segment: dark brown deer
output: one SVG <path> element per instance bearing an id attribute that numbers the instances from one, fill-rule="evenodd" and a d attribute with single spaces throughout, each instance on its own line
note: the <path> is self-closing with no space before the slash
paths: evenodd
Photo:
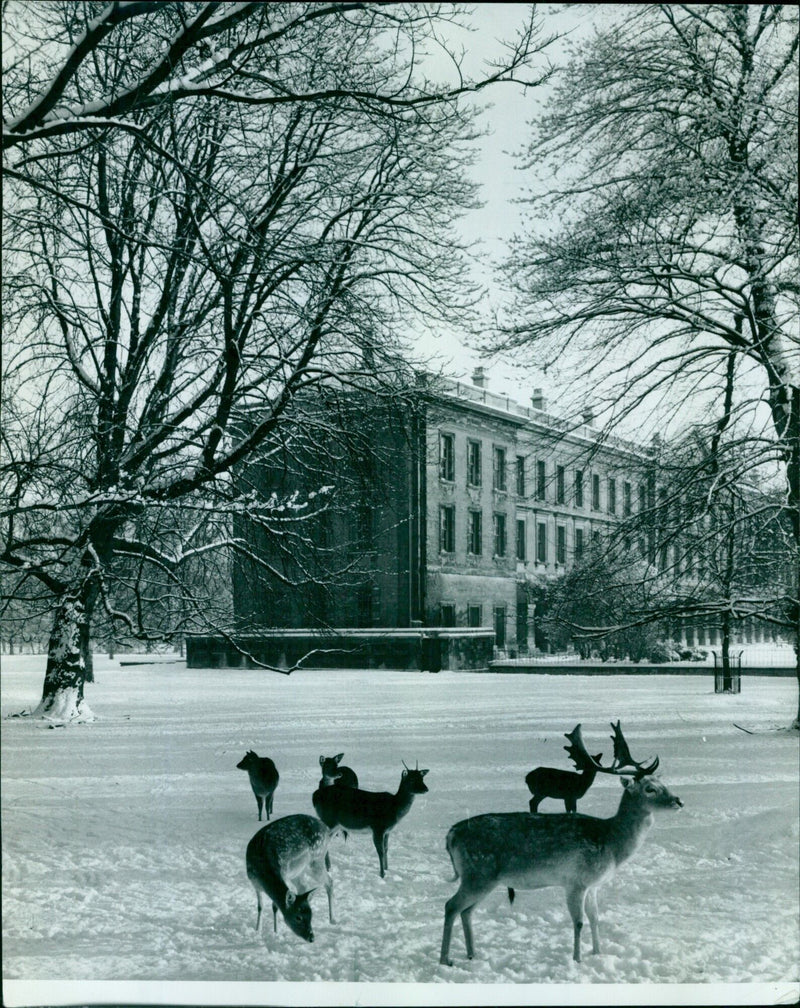
<path id="1" fill-rule="evenodd" d="M 277 914 L 279 910 L 292 931 L 308 942 L 313 942 L 312 915 L 308 898 L 313 888 L 323 884 L 327 892 L 330 922 L 334 924 L 332 883 L 326 867 L 328 845 L 335 834 L 316 818 L 309 815 L 297 814 L 283 817 L 263 827 L 251 838 L 246 850 L 246 873 L 256 892 L 258 909 L 256 931 L 260 928 L 262 909 L 262 892 L 272 901 L 274 931 L 277 932 Z M 297 885 L 311 883 L 312 889 L 297 894 Z"/>
<path id="2" fill-rule="evenodd" d="M 350 767 L 339 764 L 345 754 L 341 753 L 331 757 L 319 756 L 322 775 L 319 785 L 320 788 L 335 785 L 358 788 L 358 777 Z"/>
<path id="3" fill-rule="evenodd" d="M 578 799 L 582 798 L 593 782 L 598 771 L 597 766 L 602 758 L 602 752 L 586 760 L 584 746 L 576 744 L 576 738 L 580 738 L 581 725 L 579 723 L 572 733 L 565 733 L 565 737 L 573 744 L 564 747 L 575 764 L 579 772 L 570 771 L 547 767 L 538 767 L 532 770 L 526 775 L 525 780 L 532 797 L 529 803 L 530 813 L 537 813 L 539 805 L 544 798 L 563 799 L 567 812 L 576 812 Z"/>
<path id="4" fill-rule="evenodd" d="M 446 846 L 460 883 L 458 891 L 446 902 L 440 962 L 450 966 L 449 951 L 455 917 L 461 915 L 468 959 L 475 955 L 470 916 L 478 903 L 500 884 L 508 887 L 509 900 L 514 900 L 515 888 L 534 889 L 557 886 L 565 890 L 568 910 L 573 921 L 573 958 L 579 962 L 584 909 L 589 919 L 594 953 L 600 951 L 596 888 L 638 849 L 652 823 L 652 813 L 657 810 L 681 808 L 683 803 L 661 782 L 649 776 L 659 764 L 657 758 L 648 766 L 632 761 L 618 722 L 614 729 L 615 757 L 612 767 L 597 767 L 597 771 L 623 776 L 623 793 L 616 814 L 608 819 L 569 813 L 532 815 L 524 812 L 479 815 L 455 824 L 447 834 Z M 574 744 L 583 747 L 578 728 L 573 732 Z"/>
<path id="5" fill-rule="evenodd" d="M 379 857 L 380 875 L 384 878 L 388 863 L 388 834 L 409 811 L 416 795 L 426 793 L 428 789 L 423 779 L 429 770 L 416 768 L 411 771 L 405 764 L 398 790 L 395 794 L 387 792 L 373 792 L 350 787 L 321 787 L 312 795 L 312 802 L 319 818 L 331 829 L 338 825 L 348 830 L 371 830 L 374 844 Z"/>
<path id="6" fill-rule="evenodd" d="M 260 757 L 253 751 L 248 751 L 243 759 L 237 764 L 237 768 L 244 770 L 248 773 L 252 790 L 256 798 L 258 810 L 258 820 L 262 821 L 262 806 L 265 807 L 267 820 L 269 820 L 272 812 L 274 792 L 279 782 L 279 774 L 273 761 L 267 757 Z"/>

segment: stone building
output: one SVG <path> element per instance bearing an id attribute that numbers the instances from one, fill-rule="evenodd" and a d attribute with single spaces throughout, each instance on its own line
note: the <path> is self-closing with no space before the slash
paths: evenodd
<path id="1" fill-rule="evenodd" d="M 377 451 L 364 465 L 368 472 L 310 537 L 318 544 L 336 544 L 339 574 L 327 583 L 263 586 L 254 567 L 240 560 L 234 566 L 234 606 L 245 627 L 490 627 L 495 633 L 495 647 L 508 653 L 527 653 L 540 638 L 533 598 L 536 584 L 566 572 L 594 542 L 621 518 L 646 505 L 647 489 L 644 480 L 648 451 L 628 441 L 600 435 L 589 412 L 571 422 L 550 414 L 539 390 L 527 406 L 490 391 L 484 369 L 477 368 L 470 383 L 451 381 L 421 382 L 410 410 L 357 421 L 360 429 L 369 429 Z M 279 476 L 284 486 L 298 486 L 297 474 L 284 465 Z"/>

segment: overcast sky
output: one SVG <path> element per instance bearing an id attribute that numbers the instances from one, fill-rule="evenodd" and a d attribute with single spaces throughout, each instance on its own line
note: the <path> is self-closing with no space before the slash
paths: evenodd
<path id="1" fill-rule="evenodd" d="M 547 86 L 526 89 L 514 84 L 502 84 L 481 94 L 477 100 L 482 110 L 482 121 L 491 131 L 480 143 L 481 156 L 474 170 L 474 177 L 480 184 L 483 207 L 464 218 L 460 229 L 468 241 L 480 240 L 485 256 L 477 268 L 476 279 L 488 286 L 491 300 L 499 299 L 502 295 L 492 277 L 492 266 L 502 257 L 505 244 L 521 227 L 525 209 L 516 202 L 525 190 L 526 176 L 515 164 L 514 154 L 524 147 L 529 131 L 529 124 L 546 98 Z M 500 361 L 482 362 L 478 353 L 468 348 L 457 333 L 438 332 L 421 337 L 420 344 L 423 354 L 436 356 L 450 376 L 469 379 L 476 364 L 485 364 L 489 377 L 489 388 L 527 403 L 533 387 L 543 387 L 552 397 L 554 390 L 546 377 L 534 369 L 523 369 Z M 522 3 L 481 3 L 476 5 L 473 23 L 478 31 L 458 37 L 467 49 L 466 69 L 476 74 L 486 70 L 482 61 L 499 57 L 502 52 L 501 39 L 513 39 L 516 32 L 527 20 L 529 5 Z M 587 33 L 598 16 L 597 5 L 554 5 L 538 5 L 545 36 L 559 34 L 563 37 L 546 49 L 552 64 L 564 64 L 567 40 Z M 533 72 L 546 69 L 547 60 L 544 53 L 538 60 Z"/>

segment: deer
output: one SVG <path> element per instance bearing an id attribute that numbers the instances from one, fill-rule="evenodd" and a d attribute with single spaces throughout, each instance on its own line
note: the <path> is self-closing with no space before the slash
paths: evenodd
<path id="1" fill-rule="evenodd" d="M 244 757 L 237 765 L 238 769 L 244 770 L 248 773 L 251 786 L 257 802 L 258 812 L 258 820 L 262 822 L 262 806 L 264 807 L 268 822 L 272 813 L 274 793 L 279 783 L 279 774 L 273 761 L 268 757 L 260 757 L 253 751 L 248 751 Z"/>
<path id="2" fill-rule="evenodd" d="M 262 911 L 262 892 L 272 900 L 274 933 L 277 933 L 277 914 L 279 909 L 290 930 L 308 942 L 313 942 L 312 914 L 309 897 L 316 886 L 324 885 L 327 893 L 330 924 L 334 924 L 333 907 L 333 888 L 326 864 L 328 845 L 338 831 L 329 829 L 315 817 L 303 814 L 294 814 L 277 819 L 260 829 L 249 841 L 246 851 L 246 873 L 256 892 L 258 909 L 256 931 L 260 930 Z M 297 885 L 311 882 L 312 888 L 301 893 L 297 893 Z"/>
<path id="3" fill-rule="evenodd" d="M 474 816 L 453 825 L 446 836 L 446 847 L 460 883 L 457 892 L 446 902 L 440 964 L 452 966 L 449 951 L 455 915 L 461 916 L 468 959 L 474 955 L 471 915 L 477 904 L 499 885 L 507 886 L 510 903 L 514 901 L 515 889 L 536 889 L 556 886 L 565 889 L 567 907 L 573 922 L 573 960 L 580 962 L 584 908 L 591 928 L 593 954 L 600 953 L 599 928 L 596 894 L 597 887 L 613 875 L 617 867 L 630 858 L 640 846 L 652 824 L 654 811 L 682 808 L 683 802 L 651 774 L 658 765 L 658 757 L 649 765 L 632 761 L 618 721 L 614 728 L 615 757 L 611 767 L 596 766 L 597 771 L 620 776 L 623 792 L 616 814 L 608 819 L 574 813 L 532 814 L 528 812 L 492 813 Z M 571 735 L 587 760 L 593 759 L 585 750 L 578 727 Z"/>
<path id="4" fill-rule="evenodd" d="M 345 754 L 341 753 L 331 757 L 320 756 L 319 761 L 321 768 L 322 776 L 318 788 L 335 785 L 358 788 L 358 778 L 355 772 L 347 766 L 341 766 L 340 762 Z"/>
<path id="5" fill-rule="evenodd" d="M 565 737 L 573 744 L 564 747 L 575 764 L 579 773 L 547 767 L 538 767 L 532 770 L 526 775 L 525 780 L 532 797 L 529 802 L 530 813 L 537 813 L 540 802 L 545 798 L 563 799 L 566 811 L 573 813 L 577 811 L 577 801 L 582 798 L 593 782 L 598 771 L 597 766 L 602 758 L 602 752 L 587 760 L 583 757 L 581 748 L 575 744 L 576 733 L 580 733 L 581 726 L 579 723 L 572 733 L 565 733 Z"/>
<path id="6" fill-rule="evenodd" d="M 413 771 L 403 763 L 404 768 L 397 792 L 373 792 L 351 787 L 321 787 L 312 795 L 312 802 L 319 818 L 330 828 L 341 826 L 346 830 L 371 830 L 374 844 L 379 858 L 380 875 L 382 879 L 388 867 L 388 834 L 409 811 L 416 795 L 429 791 L 423 779 L 429 770 L 416 767 Z"/>

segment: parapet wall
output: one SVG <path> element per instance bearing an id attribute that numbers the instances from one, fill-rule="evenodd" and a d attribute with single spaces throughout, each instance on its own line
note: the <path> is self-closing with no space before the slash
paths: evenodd
<path id="1" fill-rule="evenodd" d="M 217 635 L 193 635 L 186 638 L 187 668 L 256 667 L 261 664 L 279 668 L 327 668 L 416 669 L 434 672 L 442 670 L 487 671 L 493 656 L 494 634 L 492 628 L 410 628 L 348 629 L 321 631 L 308 629 L 270 630 L 227 638 Z"/>

